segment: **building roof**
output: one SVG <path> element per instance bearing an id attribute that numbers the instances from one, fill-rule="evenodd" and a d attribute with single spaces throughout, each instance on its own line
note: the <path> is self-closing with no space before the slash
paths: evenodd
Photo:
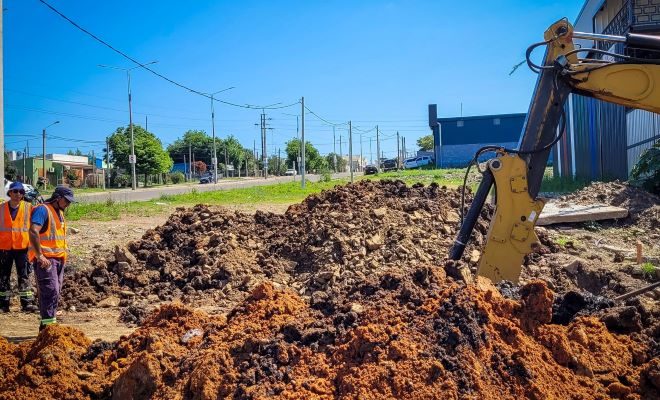
<path id="1" fill-rule="evenodd" d="M 445 122 L 466 121 L 473 121 L 491 119 L 498 118 L 502 119 L 509 118 L 524 118 L 526 115 L 526 113 L 510 113 L 508 114 L 503 114 L 485 115 L 473 116 L 451 117 L 441 118 L 437 118 L 437 121 L 441 123 Z"/>

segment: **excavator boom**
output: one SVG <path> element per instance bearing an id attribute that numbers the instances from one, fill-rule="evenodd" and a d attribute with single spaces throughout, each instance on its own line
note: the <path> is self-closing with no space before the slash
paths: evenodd
<path id="1" fill-rule="evenodd" d="M 640 59 L 622 55 L 615 55 L 595 49 L 575 49 L 573 38 L 622 42 L 628 46 L 657 52 L 660 58 L 660 37 L 632 34 L 622 37 L 575 32 L 565 18 L 552 25 L 544 34 L 544 42 L 533 45 L 528 51 L 528 65 L 539 75 L 527 115 L 518 149 L 495 148 L 491 145 L 481 150 L 496 151 L 496 158 L 489 160 L 481 182 L 450 253 L 450 258 L 456 260 L 461 258 L 488 195 L 493 185 L 496 189 L 496 206 L 477 271 L 478 275 L 487 277 L 496 282 L 503 280 L 518 281 L 524 256 L 532 251 L 538 240 L 534 232 L 534 227 L 545 201 L 537 198 L 551 149 L 565 129 L 566 120 L 564 106 L 569 94 L 574 93 L 629 107 L 660 113 L 660 59 Z M 529 60 L 530 51 L 541 45 L 547 45 L 543 64 L 538 67 Z M 618 61 L 606 61 L 598 59 L 580 59 L 577 54 L 588 51 L 604 53 Z M 473 160 L 478 160 L 480 150 Z"/>

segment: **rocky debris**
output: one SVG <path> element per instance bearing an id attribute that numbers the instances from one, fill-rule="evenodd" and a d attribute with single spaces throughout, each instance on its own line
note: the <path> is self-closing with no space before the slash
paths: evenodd
<path id="1" fill-rule="evenodd" d="M 343 292 L 354 290 L 368 276 L 382 276 L 390 270 L 409 271 L 423 265 L 439 265 L 443 263 L 460 221 L 455 210 L 460 204 L 460 193 L 434 184 L 409 186 L 399 181 L 361 181 L 308 197 L 302 204 L 292 205 L 284 215 L 260 212 L 253 215 L 200 205 L 190 209 L 178 209 L 164 225 L 147 232 L 142 239 L 116 248 L 113 257 L 99 261 L 92 271 L 80 271 L 67 278 L 62 295 L 62 302 L 83 310 L 112 295 L 121 298 L 120 306 L 137 308 L 139 304 L 178 300 L 190 305 L 210 305 L 225 313 L 245 298 L 252 288 L 267 280 L 293 289 L 305 299 L 311 299 L 314 293 L 321 292 L 331 299 Z M 481 221 L 465 254 L 465 261 L 475 266 L 486 229 L 486 223 Z M 318 293 L 313 303 L 318 307 L 331 307 L 332 301 L 321 300 Z M 133 312 L 127 312 L 128 322 L 136 322 L 140 317 L 132 318 Z"/>

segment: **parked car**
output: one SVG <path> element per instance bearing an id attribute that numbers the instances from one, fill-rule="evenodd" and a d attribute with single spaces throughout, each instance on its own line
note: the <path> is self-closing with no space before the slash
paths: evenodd
<path id="1" fill-rule="evenodd" d="M 404 160 L 403 165 L 404 168 L 407 169 L 412 169 L 417 167 L 417 158 L 415 157 L 413 158 L 409 158 Z"/>
<path id="2" fill-rule="evenodd" d="M 433 158 L 429 156 L 421 156 L 423 157 L 419 157 L 416 159 L 417 167 L 419 167 L 427 165 L 432 165 L 433 163 Z"/>
<path id="3" fill-rule="evenodd" d="M 391 171 L 396 171 L 398 168 L 396 159 L 387 159 L 381 162 L 381 168 L 384 172 Z"/>
<path id="4" fill-rule="evenodd" d="M 378 171 L 375 165 L 367 165 L 364 170 L 364 174 L 367 175 L 376 174 Z"/>
<path id="5" fill-rule="evenodd" d="M 297 175 L 297 171 L 294 169 L 287 169 L 285 173 L 285 176 L 295 176 Z"/>
<path id="6" fill-rule="evenodd" d="M 200 177 L 199 183 L 202 184 L 206 184 L 211 183 L 214 181 L 213 176 L 213 174 L 207 174 Z"/>

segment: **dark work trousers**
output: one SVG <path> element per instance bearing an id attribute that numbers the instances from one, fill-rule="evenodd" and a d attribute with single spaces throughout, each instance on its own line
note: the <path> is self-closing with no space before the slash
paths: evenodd
<path id="1" fill-rule="evenodd" d="M 39 306 L 41 318 L 41 325 L 48 325 L 56 322 L 56 315 L 64 274 L 64 264 L 62 259 L 56 258 L 48 258 L 52 264 L 47 270 L 40 267 L 35 259 L 32 265 L 37 279 L 38 288 Z"/>
<path id="2" fill-rule="evenodd" d="M 16 266 L 19 295 L 23 309 L 29 305 L 33 304 L 34 299 L 32 289 L 29 278 L 31 267 L 27 259 L 27 249 L 17 250 L 0 250 L 0 308 L 8 309 L 11 296 L 11 277 L 12 265 L 15 264 Z"/>

